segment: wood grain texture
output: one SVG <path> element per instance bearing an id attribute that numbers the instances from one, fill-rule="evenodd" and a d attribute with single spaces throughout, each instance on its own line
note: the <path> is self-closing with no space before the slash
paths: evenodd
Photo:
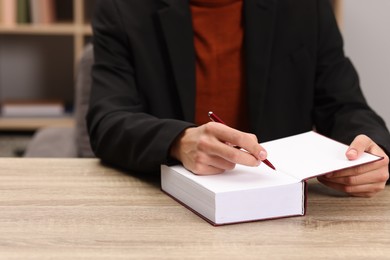
<path id="1" fill-rule="evenodd" d="M 265 259 L 390 259 L 390 192 L 389 188 L 371 199 L 348 197 L 325 188 L 314 180 L 309 185 L 308 207 L 307 216 L 216 227 L 212 226 L 161 192 L 158 178 L 141 178 L 102 166 L 97 159 L 35 159 L 1 158 L 0 166 L 0 259 L 72 259 L 76 258 L 99 259 L 125 258 L 130 259 Z"/>

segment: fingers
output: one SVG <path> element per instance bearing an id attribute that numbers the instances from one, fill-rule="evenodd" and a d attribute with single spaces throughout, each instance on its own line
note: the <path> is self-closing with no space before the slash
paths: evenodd
<path id="1" fill-rule="evenodd" d="M 337 172 L 331 175 L 327 175 L 319 177 L 324 181 L 324 182 L 337 184 L 341 184 L 347 186 L 356 186 L 368 184 L 380 183 L 384 183 L 386 182 L 388 178 L 388 174 L 387 172 L 382 170 L 382 168 L 379 168 L 365 173 L 353 175 L 351 175 L 344 174 L 343 170 L 339 173 Z"/>
<path id="2" fill-rule="evenodd" d="M 224 141 L 221 141 L 220 137 L 213 127 L 212 129 L 206 129 L 207 134 L 203 135 L 198 141 L 197 148 L 198 154 L 196 159 L 197 163 L 206 163 L 210 165 L 216 166 L 223 169 L 228 169 L 225 164 L 229 163 L 230 165 L 235 164 L 240 164 L 248 166 L 257 166 L 260 164 L 260 160 L 248 152 L 242 149 L 238 149 Z M 222 125 L 224 129 L 227 126 Z"/>
<path id="3" fill-rule="evenodd" d="M 383 159 L 375 162 L 331 173 L 318 177 L 319 181 L 327 186 L 337 190 L 345 192 L 353 196 L 366 197 L 371 197 L 380 191 L 384 189 L 386 182 L 389 177 L 388 167 L 389 163 L 389 159 L 383 150 L 369 138 L 363 135 L 358 135 L 349 147 L 346 153 L 347 158 L 351 160 L 357 159 L 364 152 L 368 152 L 383 157 Z"/>
<path id="4" fill-rule="evenodd" d="M 382 160 L 381 160 L 374 162 L 365 164 L 350 168 L 335 172 L 330 173 L 325 175 L 326 177 L 331 178 L 339 178 L 344 177 L 346 178 L 351 177 L 355 177 L 365 174 L 363 173 L 373 172 L 376 170 L 386 166 L 388 163 L 386 159 Z"/>
<path id="5" fill-rule="evenodd" d="M 203 165 L 197 165 L 197 167 L 193 169 L 189 169 L 190 171 L 196 175 L 213 175 L 222 173 L 226 170 L 218 168 L 217 168 L 213 166 L 207 165 L 201 164 Z"/>
<path id="6" fill-rule="evenodd" d="M 267 159 L 267 153 L 265 149 L 258 143 L 257 137 L 253 134 L 245 133 L 229 127 L 225 125 L 217 123 L 209 123 L 205 125 L 205 131 L 209 132 L 223 144 L 227 144 L 236 145 L 244 149 L 247 153 L 242 150 L 238 153 L 238 152 L 230 149 L 224 150 L 227 148 L 224 146 L 220 146 L 216 147 L 215 154 L 219 154 L 224 157 L 224 158 L 233 162 L 250 166 L 255 166 L 259 164 L 263 160 Z M 256 160 L 251 159 L 248 155 L 252 155 Z"/>
<path id="7" fill-rule="evenodd" d="M 196 174 L 217 174 L 234 168 L 236 163 L 250 166 L 258 166 L 260 163 L 260 154 L 266 158 L 266 152 L 257 142 L 257 138 L 253 135 L 238 131 L 225 125 L 218 123 L 209 123 L 201 126 L 187 129 L 180 135 L 176 139 L 171 145 L 170 154 L 173 158 L 177 159 L 183 163 L 184 167 Z M 238 144 L 242 146 L 247 150 L 237 149 L 232 146 L 232 144 Z M 248 150 L 254 151 L 257 156 L 252 155 Z"/>
<path id="8" fill-rule="evenodd" d="M 262 160 L 266 159 L 267 155 L 266 151 L 258 143 L 257 138 L 255 135 L 242 132 L 219 123 L 210 122 L 210 123 L 200 126 L 202 132 L 198 138 L 193 156 L 193 165 L 189 166 L 190 170 L 196 174 L 211 174 L 220 173 L 234 168 L 236 164 L 240 164 L 248 166 L 258 166 Z M 237 149 L 235 145 L 242 147 L 242 149 Z"/>
<path id="9" fill-rule="evenodd" d="M 227 144 L 219 141 L 215 142 L 217 143 L 211 144 L 208 150 L 208 151 L 210 155 L 213 155 L 213 158 L 222 158 L 222 159 L 235 164 L 240 164 L 248 166 L 257 166 L 259 165 L 261 161 L 248 152 L 242 149 L 238 149 L 233 146 Z"/>
<path id="10" fill-rule="evenodd" d="M 354 160 L 360 157 L 364 152 L 369 150 L 371 147 L 375 145 L 375 144 L 371 139 L 364 135 L 360 135 L 356 137 L 350 145 L 346 153 L 346 157 L 350 160 Z"/>
<path id="11" fill-rule="evenodd" d="M 318 177 L 318 180 L 325 185 L 336 190 L 338 190 L 349 194 L 353 196 L 362 197 L 371 197 L 373 196 L 380 191 L 384 189 L 385 185 L 385 183 L 383 182 L 373 183 L 358 185 L 347 185 L 343 183 L 340 183 L 334 182 L 322 177 Z"/>
<path id="12" fill-rule="evenodd" d="M 222 173 L 227 170 L 229 170 L 234 169 L 235 165 L 236 164 L 225 160 L 222 158 L 214 156 L 211 156 L 207 154 L 203 153 L 198 153 L 198 155 L 194 158 L 193 163 L 192 165 L 187 165 L 190 170 L 195 174 L 200 175 L 210 175 Z"/>

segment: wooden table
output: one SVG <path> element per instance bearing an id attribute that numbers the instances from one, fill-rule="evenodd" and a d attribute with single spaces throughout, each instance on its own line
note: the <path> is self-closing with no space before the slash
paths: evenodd
<path id="1" fill-rule="evenodd" d="M 390 187 L 372 199 L 346 197 L 323 187 L 317 181 L 309 184 L 308 210 L 306 216 L 216 227 L 212 226 L 182 206 L 160 191 L 158 178 L 141 179 L 103 166 L 96 159 L 31 159 L 1 158 L 0 163 L 0 259 L 7 259 L 65 259 L 85 258 L 94 259 L 130 258 L 137 259 L 159 258 L 166 259 L 191 259 L 195 258 L 216 259 L 390 259 Z"/>

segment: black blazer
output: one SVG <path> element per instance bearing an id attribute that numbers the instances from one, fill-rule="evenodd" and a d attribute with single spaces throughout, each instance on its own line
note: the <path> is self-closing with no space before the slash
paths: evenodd
<path id="1" fill-rule="evenodd" d="M 92 75 L 93 84 L 87 120 L 92 146 L 97 157 L 110 164 L 134 171 L 147 172 L 158 171 L 161 163 L 170 163 L 169 149 L 172 142 L 184 129 L 194 125 L 195 89 L 195 59 L 192 24 L 188 0 L 101 0 L 97 2 L 93 23 L 95 59 Z M 350 143 L 357 134 L 365 133 L 390 152 L 390 137 L 383 120 L 368 107 L 359 86 L 358 76 L 349 60 L 344 56 L 342 39 L 328 0 L 244 0 L 244 39 L 246 84 L 249 117 L 251 121 L 251 131 L 256 134 L 260 142 L 266 141 L 315 129 L 319 132 L 345 143 Z"/>

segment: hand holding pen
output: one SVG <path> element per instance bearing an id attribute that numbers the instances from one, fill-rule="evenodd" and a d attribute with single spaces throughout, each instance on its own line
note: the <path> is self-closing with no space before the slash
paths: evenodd
<path id="1" fill-rule="evenodd" d="M 220 123 L 225 124 L 223 120 L 219 118 L 216 114 L 211 111 L 208 114 L 209 117 L 212 121 Z M 276 170 L 274 166 L 273 166 L 271 162 L 266 159 L 265 159 L 263 160 L 262 160 L 267 166 L 274 170 Z M 238 149 L 242 149 L 242 148 L 236 145 L 233 145 L 233 147 Z M 244 150 L 244 151 L 248 152 L 245 150 Z"/>
<path id="2" fill-rule="evenodd" d="M 204 175 L 217 174 L 232 169 L 238 164 L 255 167 L 260 165 L 267 156 L 265 149 L 259 144 L 255 135 L 243 132 L 220 123 L 211 122 L 195 127 L 191 127 L 184 130 L 171 145 L 170 156 L 180 161 L 185 168 L 198 175 Z M 233 144 L 243 148 L 246 152 L 236 148 L 228 144 Z"/>

